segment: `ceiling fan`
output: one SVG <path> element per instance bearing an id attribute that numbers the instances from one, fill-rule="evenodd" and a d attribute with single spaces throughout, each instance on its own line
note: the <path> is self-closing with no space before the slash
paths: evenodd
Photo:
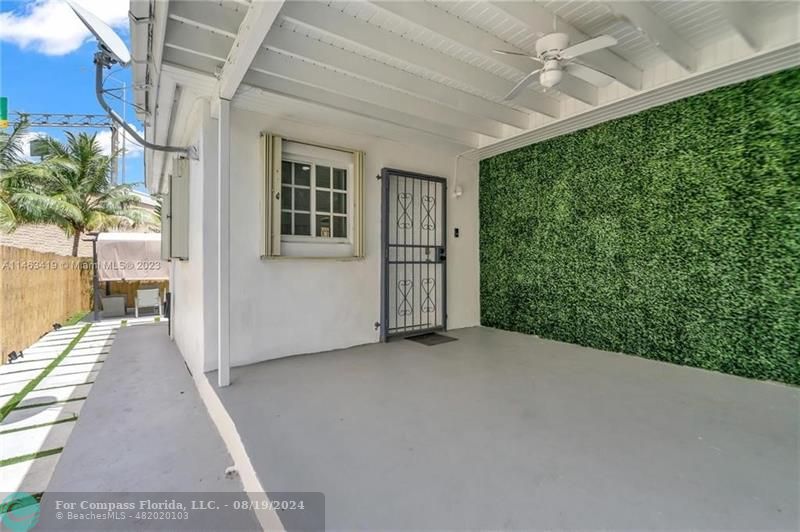
<path id="1" fill-rule="evenodd" d="M 551 88 L 561 82 L 564 71 L 595 86 L 606 86 L 616 79 L 605 73 L 575 61 L 581 55 L 603 49 L 617 44 L 617 40 L 612 36 L 604 35 L 587 40 L 569 47 L 569 35 L 555 32 L 544 36 L 535 42 L 536 56 L 520 52 L 497 50 L 493 50 L 494 53 L 527 57 L 542 64 L 542 67 L 529 73 L 506 95 L 505 101 L 511 100 L 518 95 L 539 76 L 539 83 L 546 88 Z"/>

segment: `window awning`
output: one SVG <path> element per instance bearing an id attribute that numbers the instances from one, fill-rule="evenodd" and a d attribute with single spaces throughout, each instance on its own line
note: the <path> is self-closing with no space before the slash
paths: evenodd
<path id="1" fill-rule="evenodd" d="M 159 281 L 168 280 L 168 272 L 167 263 L 161 259 L 160 249 L 161 243 L 161 235 L 157 233 L 99 233 L 97 240 L 97 252 L 98 276 L 100 281 Z"/>

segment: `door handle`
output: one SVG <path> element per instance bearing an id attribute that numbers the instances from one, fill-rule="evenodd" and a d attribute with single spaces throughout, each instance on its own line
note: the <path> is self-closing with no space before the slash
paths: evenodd
<path id="1" fill-rule="evenodd" d="M 437 247 L 437 252 L 436 261 L 440 263 L 446 261 L 446 248 L 442 246 L 438 246 L 440 247 Z"/>

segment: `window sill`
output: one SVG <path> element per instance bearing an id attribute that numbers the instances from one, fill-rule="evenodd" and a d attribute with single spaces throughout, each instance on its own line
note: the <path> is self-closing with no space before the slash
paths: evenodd
<path id="1" fill-rule="evenodd" d="M 281 244 L 299 244 L 322 245 L 352 245 L 352 240 L 348 237 L 317 237 L 292 235 L 294 236 L 281 236 Z"/>
<path id="2" fill-rule="evenodd" d="M 260 256 L 261 260 L 266 261 L 289 261 L 293 260 L 300 261 L 306 260 L 319 261 L 331 261 L 346 262 L 363 261 L 367 258 L 363 256 L 359 257 L 353 256 L 320 256 L 322 257 L 305 256 L 279 255 L 281 256 Z"/>

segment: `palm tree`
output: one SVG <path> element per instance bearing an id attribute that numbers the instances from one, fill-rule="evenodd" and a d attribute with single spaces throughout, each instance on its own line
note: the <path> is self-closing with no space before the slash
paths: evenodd
<path id="1" fill-rule="evenodd" d="M 0 230 L 7 232 L 13 231 L 17 224 L 17 216 L 11 202 L 9 189 L 8 174 L 12 169 L 24 161 L 24 156 L 22 144 L 23 138 L 23 134 L 27 126 L 27 122 L 23 120 L 17 123 L 12 130 L 10 134 L 0 134 Z"/>
<path id="2" fill-rule="evenodd" d="M 154 224 L 152 213 L 139 207 L 139 199 L 132 191 L 131 184 L 112 185 L 109 179 L 113 158 L 103 154 L 95 135 L 67 133 L 66 144 L 53 139 L 47 139 L 47 156 L 39 163 L 21 165 L 14 169 L 14 180 L 18 185 L 11 196 L 12 200 L 26 219 L 57 225 L 73 238 L 72 255 L 77 256 L 80 236 L 88 231 L 106 231 L 120 228 Z"/>

